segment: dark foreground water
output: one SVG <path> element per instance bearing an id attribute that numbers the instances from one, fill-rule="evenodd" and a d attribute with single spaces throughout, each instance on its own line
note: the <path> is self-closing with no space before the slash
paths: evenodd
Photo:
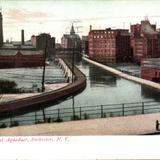
<path id="1" fill-rule="evenodd" d="M 48 122 L 55 121 L 59 121 L 64 120 L 62 121 L 70 120 L 74 118 L 79 119 L 83 119 L 103 117 L 118 116 L 134 114 L 150 113 L 155 112 L 159 112 L 160 108 L 160 96 L 159 92 L 136 83 L 115 76 L 105 71 L 78 59 L 76 61 L 76 66 L 86 75 L 87 79 L 87 85 L 84 91 L 83 91 L 77 95 L 71 97 L 55 105 L 51 105 L 43 110 L 28 113 L 22 116 L 15 117 L 11 119 L 7 119 L 3 120 L 8 124 L 12 121 L 17 121 L 22 124 L 30 124 L 35 122 L 40 123 L 46 118 Z"/>

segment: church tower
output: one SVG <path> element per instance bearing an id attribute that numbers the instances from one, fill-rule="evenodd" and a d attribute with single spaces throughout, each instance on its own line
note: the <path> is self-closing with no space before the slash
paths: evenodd
<path id="1" fill-rule="evenodd" d="M 0 8 L 0 47 L 2 47 L 3 43 L 3 21 L 2 23 L 3 20 L 2 16 L 2 12 Z"/>
<path id="2" fill-rule="evenodd" d="M 72 24 L 70 32 L 70 35 L 74 35 L 75 33 L 74 27 L 73 24 Z"/>

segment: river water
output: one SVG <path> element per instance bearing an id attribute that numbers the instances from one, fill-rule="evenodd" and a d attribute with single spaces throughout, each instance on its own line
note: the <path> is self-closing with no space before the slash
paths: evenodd
<path id="1" fill-rule="evenodd" d="M 149 102 L 149 107 L 152 107 L 154 105 L 158 106 L 158 109 L 150 108 L 156 112 L 160 111 L 159 104 L 160 100 L 160 96 L 159 92 L 141 85 L 131 81 L 126 80 L 122 78 L 117 77 L 107 72 L 80 59 L 76 59 L 75 65 L 86 75 L 87 79 L 87 85 L 84 91 L 74 96 L 72 96 L 65 100 L 58 103 L 59 104 L 52 105 L 44 109 L 44 112 L 41 110 L 35 112 L 31 112 L 13 119 L 16 120 L 23 124 L 29 124 L 34 123 L 36 114 L 36 119 L 40 121 L 44 118 L 43 114 L 45 111 L 45 117 L 52 117 L 55 121 L 58 113 L 60 117 L 67 117 L 62 120 L 68 120 L 72 119 L 72 114 L 77 112 L 77 114 L 81 116 L 81 113 L 84 115 L 84 119 L 88 119 L 84 113 L 90 114 L 95 109 L 93 118 L 96 118 L 96 115 L 100 114 L 101 111 L 99 107 L 102 105 L 109 105 L 108 109 L 109 108 L 115 108 L 123 106 L 122 104 L 130 103 L 136 104 L 130 107 L 140 107 L 137 111 L 132 112 L 132 114 L 138 114 L 141 109 L 141 102 Z M 10 120 L 9 119 L 2 120 L 6 122 Z M 59 68 L 54 68 L 54 70 L 59 70 Z M 113 116 L 109 110 L 110 116 Z M 59 108 L 60 113 L 57 112 Z M 81 108 L 84 111 L 81 112 Z M 127 107 L 131 105 L 128 104 Z M 110 105 L 115 104 L 117 105 Z"/>
<path id="2" fill-rule="evenodd" d="M 2 79 L 6 79 L 11 81 L 15 81 L 17 83 L 17 87 L 20 88 L 24 87 L 25 88 L 30 88 L 34 85 L 37 85 L 40 89 L 41 87 L 42 82 L 42 78 L 43 68 L 41 67 L 37 67 L 35 68 L 22 68 L 4 69 L 0 69 L 0 78 Z M 45 79 L 46 83 L 62 83 L 66 81 L 66 80 L 61 69 L 57 66 L 58 65 L 53 64 L 50 66 L 46 66 L 46 71 Z"/>

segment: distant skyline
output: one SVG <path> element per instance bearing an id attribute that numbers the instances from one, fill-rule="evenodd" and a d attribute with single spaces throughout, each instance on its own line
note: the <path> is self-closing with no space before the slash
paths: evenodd
<path id="1" fill-rule="evenodd" d="M 89 27 L 91 24 L 93 29 L 102 29 L 110 27 L 114 29 L 119 28 L 124 28 L 129 29 L 131 23 L 140 23 L 140 21 L 144 19 L 147 15 L 151 23 L 156 23 L 158 28 L 160 28 L 160 10 L 159 8 L 160 4 L 160 0 L 104 0 L 0 0 L 0 5 L 2 9 L 3 19 L 3 26 L 4 42 L 7 39 L 11 40 L 16 41 L 21 39 L 21 29 L 24 29 L 25 33 L 25 40 L 29 40 L 32 35 L 36 35 L 44 32 L 49 33 L 56 38 L 56 42 L 60 42 L 61 37 L 65 33 L 69 33 L 72 23 L 74 24 L 76 32 L 78 28 L 78 30 L 80 35 L 87 35 L 89 31 Z"/>

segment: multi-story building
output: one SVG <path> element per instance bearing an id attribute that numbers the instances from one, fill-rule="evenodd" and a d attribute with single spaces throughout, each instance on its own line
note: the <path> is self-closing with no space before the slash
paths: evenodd
<path id="1" fill-rule="evenodd" d="M 39 34 L 38 36 L 33 35 L 31 38 L 32 45 L 38 50 L 42 50 L 44 51 L 46 47 L 47 54 L 47 57 L 51 57 L 55 52 L 55 39 L 53 36 L 52 38 L 50 34 L 42 33 L 43 34 Z"/>
<path id="2" fill-rule="evenodd" d="M 78 52 L 81 52 L 81 40 L 78 34 L 75 33 L 74 26 L 72 25 L 71 27 L 70 34 L 64 34 L 61 39 L 61 45 L 63 49 L 73 49 Z"/>
<path id="3" fill-rule="evenodd" d="M 147 20 L 141 21 L 141 24 L 139 24 L 131 25 L 131 45 L 133 48 L 133 54 L 135 62 L 141 63 L 140 62 L 143 57 L 144 58 L 155 58 L 160 57 L 160 33 L 156 31 L 156 25 L 152 24 L 150 24 L 149 20 L 145 19 Z"/>
<path id="4" fill-rule="evenodd" d="M 4 46 L 3 45 L 3 20 L 1 10 L 0 12 L 0 47 Z"/>
<path id="5" fill-rule="evenodd" d="M 157 82 L 160 82 L 160 58 L 146 58 L 148 59 L 143 59 L 141 62 L 141 78 Z"/>
<path id="6" fill-rule="evenodd" d="M 90 30 L 88 37 L 89 43 L 89 57 L 94 60 L 101 62 L 111 63 L 127 61 L 128 60 L 132 60 L 132 55 L 130 45 L 130 37 L 129 30 L 123 29 L 116 29 L 114 30 L 110 28 L 106 28 L 108 29 L 100 30 Z"/>

